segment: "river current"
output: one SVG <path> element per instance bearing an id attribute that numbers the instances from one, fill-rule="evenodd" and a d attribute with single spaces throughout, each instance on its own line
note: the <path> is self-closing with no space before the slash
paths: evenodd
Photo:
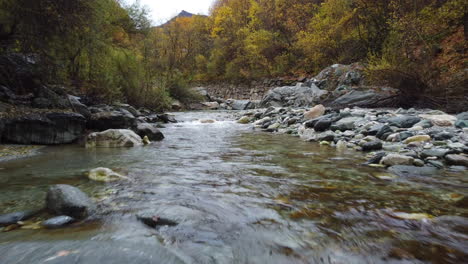
<path id="1" fill-rule="evenodd" d="M 126 149 L 86 149 L 77 145 L 43 148 L 40 155 L 0 163 L 0 213 L 5 213 L 43 207 L 48 186 L 55 184 L 68 184 L 81 188 L 99 204 L 99 214 L 86 222 L 67 228 L 55 230 L 35 229 L 20 229 L 0 233 L 0 264 L 53 263 L 279 263 L 468 263 L 468 208 L 454 202 L 454 198 L 468 194 L 468 179 L 465 171 L 428 169 L 418 173 L 389 174 L 385 169 L 362 166 L 366 159 L 364 154 L 350 150 L 342 152 L 328 146 L 305 142 L 293 136 L 272 134 L 253 130 L 252 126 L 236 124 L 234 112 L 188 112 L 175 114 L 179 123 L 167 125 L 162 131 L 166 138 L 149 146 Z M 84 173 L 97 167 L 107 167 L 126 175 L 131 180 L 108 184 L 89 181 Z M 177 226 L 148 227 L 136 219 L 135 214 L 150 210 L 160 216 L 178 222 Z M 207 119 L 215 123 L 200 122 Z"/>

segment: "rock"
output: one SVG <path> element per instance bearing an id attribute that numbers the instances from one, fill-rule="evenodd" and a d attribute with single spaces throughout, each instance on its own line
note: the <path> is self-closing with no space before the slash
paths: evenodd
<path id="1" fill-rule="evenodd" d="M 20 221 L 24 221 L 27 220 L 37 214 L 39 211 L 35 210 L 37 211 L 27 211 L 10 213 L 2 215 L 0 215 L 0 226 L 7 226 L 15 224 Z"/>
<path id="2" fill-rule="evenodd" d="M 166 123 L 177 123 L 177 121 L 174 117 L 174 116 L 167 114 L 161 114 L 157 115 L 157 118 L 163 122 Z"/>
<path id="3" fill-rule="evenodd" d="M 279 123 L 275 123 L 271 125 L 266 128 L 267 131 L 270 132 L 274 132 L 278 130 L 278 128 L 282 125 Z"/>
<path id="4" fill-rule="evenodd" d="M 441 162 L 433 160 L 428 160 L 427 163 L 433 166 L 438 169 L 443 169 L 444 167 L 444 166 Z"/>
<path id="5" fill-rule="evenodd" d="M 144 136 L 142 140 L 142 142 L 144 145 L 148 145 L 152 143 L 151 142 L 149 138 L 147 137 L 149 136 Z"/>
<path id="6" fill-rule="evenodd" d="M 424 161 L 419 159 L 415 159 L 413 163 L 413 165 L 419 167 L 423 167 L 425 165 Z"/>
<path id="7" fill-rule="evenodd" d="M 443 132 L 439 132 L 432 134 L 431 134 L 434 139 L 435 140 L 442 141 L 452 139 L 455 135 L 453 133 L 446 131 L 441 131 Z"/>
<path id="8" fill-rule="evenodd" d="M 464 156 L 465 155 L 449 154 L 451 155 L 446 155 L 445 158 L 448 164 L 451 165 L 463 166 L 468 167 L 468 157 Z"/>
<path id="9" fill-rule="evenodd" d="M 216 110 L 220 108 L 220 104 L 217 102 L 203 102 L 202 104 L 204 107 L 205 108 L 209 110 Z"/>
<path id="10" fill-rule="evenodd" d="M 445 114 L 441 114 L 443 115 L 418 115 L 422 118 L 429 120 L 433 125 L 442 126 L 453 126 L 457 120 L 457 117 L 451 115 Z"/>
<path id="11" fill-rule="evenodd" d="M 52 229 L 60 228 L 71 224 L 75 222 L 77 220 L 69 216 L 63 215 L 64 216 L 59 216 L 46 220 L 41 223 L 45 228 Z"/>
<path id="12" fill-rule="evenodd" d="M 295 86 L 290 86 L 278 87 L 271 90 L 264 96 L 260 103 L 260 107 L 267 107 L 272 106 L 279 107 L 286 106 L 303 107 L 307 107 L 313 105 L 320 100 L 321 97 L 328 93 L 327 91 L 319 89 L 316 85 L 312 84 L 310 86 L 306 86 L 302 84 L 299 84 Z"/>
<path id="13" fill-rule="evenodd" d="M 250 123 L 251 119 L 249 116 L 244 116 L 240 118 L 237 122 L 241 124 L 246 124 Z"/>
<path id="14" fill-rule="evenodd" d="M 370 159 L 365 163 L 366 165 L 373 164 L 379 164 L 383 158 L 384 157 L 387 155 L 385 152 L 381 152 L 379 153 L 378 153 Z"/>
<path id="15" fill-rule="evenodd" d="M 388 123 L 392 126 L 395 126 L 401 128 L 409 128 L 422 120 L 418 117 L 412 116 L 397 116 L 399 117 L 395 117 L 388 119 Z"/>
<path id="16" fill-rule="evenodd" d="M 209 119 L 204 119 L 200 120 L 200 123 L 205 124 L 211 124 L 217 122 L 215 120 Z"/>
<path id="17" fill-rule="evenodd" d="M 46 206 L 48 210 L 57 215 L 64 215 L 73 217 L 77 219 L 81 219 L 85 218 L 91 214 L 94 210 L 95 206 L 87 195 L 77 188 L 69 185 L 58 184 L 50 187 L 47 193 L 46 202 Z"/>
<path id="18" fill-rule="evenodd" d="M 135 127 L 136 123 L 136 118 L 129 112 L 125 110 L 121 109 L 121 111 L 107 111 L 95 113 L 92 114 L 90 119 L 88 123 L 88 127 L 95 130 L 102 131 L 109 129 L 126 129 L 130 128 Z"/>
<path id="19" fill-rule="evenodd" d="M 376 92 L 371 90 L 365 91 L 351 90 L 351 91 L 341 96 L 334 100 L 331 104 L 333 106 L 342 106 L 340 107 L 347 106 L 349 107 L 354 106 L 360 106 L 362 107 L 375 105 L 378 101 L 385 99 L 388 95 L 380 94 L 376 93 Z"/>
<path id="20" fill-rule="evenodd" d="M 343 131 L 350 130 L 354 130 L 356 126 L 356 122 L 360 121 L 363 119 L 359 117 L 347 117 L 338 121 L 331 126 L 331 129 L 335 131 L 338 130 Z"/>
<path id="21" fill-rule="evenodd" d="M 233 100 L 231 104 L 230 102 L 230 106 L 232 107 L 232 110 L 246 110 L 251 109 L 251 101 L 247 100 Z"/>
<path id="22" fill-rule="evenodd" d="M 76 141 L 84 132 L 86 125 L 86 120 L 82 115 L 74 113 L 63 113 L 54 112 L 50 113 L 38 113 L 30 114 L 17 118 L 7 119 L 3 121 L 3 130 L 1 134 L 4 141 L 17 144 L 39 144 L 44 145 L 67 144 Z"/>
<path id="23" fill-rule="evenodd" d="M 324 115 L 326 109 L 325 108 L 323 105 L 317 105 L 308 111 L 304 113 L 304 120 L 309 120 L 317 118 Z"/>
<path id="24" fill-rule="evenodd" d="M 322 132 L 328 130 L 330 127 L 332 123 L 332 120 L 327 118 L 322 118 L 324 119 L 321 119 L 317 122 L 316 122 L 314 126 L 314 130 L 318 132 Z"/>
<path id="25" fill-rule="evenodd" d="M 178 223 L 174 221 L 161 217 L 154 212 L 148 211 L 144 212 L 142 212 L 137 214 L 136 216 L 138 220 L 139 220 L 148 226 L 154 228 L 158 226 L 174 226 L 178 225 Z"/>
<path id="26" fill-rule="evenodd" d="M 468 120 L 468 112 L 464 112 L 462 113 L 461 113 L 456 116 L 457 118 L 457 120 Z"/>
<path id="27" fill-rule="evenodd" d="M 134 130 L 134 132 L 143 138 L 143 137 L 147 136 L 149 140 L 154 141 L 160 141 L 164 139 L 164 136 L 162 132 L 157 128 L 157 124 L 143 123 L 139 123 Z"/>
<path id="28" fill-rule="evenodd" d="M 403 141 L 415 135 L 414 134 L 414 133 L 407 131 L 403 131 L 405 132 L 401 132 L 399 135 L 400 142 L 401 141 Z"/>
<path id="29" fill-rule="evenodd" d="M 173 100 L 171 104 L 171 109 L 175 111 L 180 111 L 183 107 L 182 103 L 178 100 Z"/>
<path id="30" fill-rule="evenodd" d="M 404 141 L 405 144 L 408 144 L 414 142 L 426 142 L 431 140 L 431 137 L 428 135 L 418 135 L 410 137 L 405 140 Z"/>
<path id="31" fill-rule="evenodd" d="M 421 158 L 426 159 L 424 158 L 433 157 L 442 158 L 450 151 L 447 149 L 428 149 L 430 150 L 425 150 L 420 153 Z"/>
<path id="32" fill-rule="evenodd" d="M 431 128 L 433 126 L 432 122 L 429 120 L 421 120 L 421 121 L 415 124 L 414 126 L 418 126 L 424 128 L 422 129 Z"/>
<path id="33" fill-rule="evenodd" d="M 455 122 L 455 126 L 458 128 L 464 129 L 462 128 L 468 128 L 468 120 L 459 120 Z"/>
<path id="34" fill-rule="evenodd" d="M 398 154 L 390 154 L 381 159 L 381 164 L 389 166 L 400 165 L 412 165 L 415 158 L 407 156 Z"/>
<path id="35" fill-rule="evenodd" d="M 89 119 L 91 117 L 91 113 L 87 106 L 81 103 L 78 97 L 70 95 L 68 95 L 68 99 L 71 105 L 72 109 L 72 110 L 80 114 L 86 118 L 87 119 Z"/>
<path id="36" fill-rule="evenodd" d="M 320 134 L 318 134 L 316 138 L 318 140 L 316 141 L 329 142 L 333 142 L 335 138 L 336 134 L 328 130 L 328 132 Z"/>
<path id="37" fill-rule="evenodd" d="M 383 145 L 381 141 L 373 141 L 365 143 L 361 146 L 363 151 L 372 151 L 381 150 Z"/>
<path id="38" fill-rule="evenodd" d="M 380 124 L 376 124 L 370 127 L 365 133 L 367 135 L 375 136 L 382 128 L 385 125 L 378 123 Z"/>
<path id="39" fill-rule="evenodd" d="M 88 173 L 88 178 L 91 180 L 101 182 L 110 182 L 122 180 L 128 180 L 128 177 L 119 174 L 111 170 L 112 169 L 104 168 L 100 167 L 92 170 Z"/>
<path id="40" fill-rule="evenodd" d="M 109 148 L 118 147 L 132 147 L 139 146 L 143 145 L 142 138 L 132 131 L 123 129 L 112 129 L 101 132 L 96 132 L 89 135 L 86 139 L 86 148 L 103 147 Z"/>
<path id="41" fill-rule="evenodd" d="M 401 177 L 424 177 L 437 175 L 441 174 L 437 168 L 427 166 L 423 167 L 410 166 L 406 165 L 396 165 L 391 167 L 390 166 L 389 171 Z"/>
<path id="42" fill-rule="evenodd" d="M 343 151 L 347 149 L 347 143 L 345 141 L 341 140 L 340 140 L 336 143 L 336 147 L 337 151 Z"/>
<path id="43" fill-rule="evenodd" d="M 386 139 L 389 135 L 393 133 L 393 130 L 388 125 L 384 125 L 377 131 L 376 136 L 376 137 L 383 140 Z"/>

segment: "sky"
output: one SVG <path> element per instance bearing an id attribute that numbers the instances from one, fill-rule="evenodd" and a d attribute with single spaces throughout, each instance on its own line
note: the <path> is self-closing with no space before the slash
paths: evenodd
<path id="1" fill-rule="evenodd" d="M 202 14 L 207 15 L 212 4 L 215 0 L 140 0 L 141 5 L 147 6 L 150 10 L 150 17 L 152 20 L 154 25 L 158 25 L 163 23 L 175 16 L 183 10 L 196 14 Z M 128 3 L 132 3 L 137 0 L 127 0 Z"/>

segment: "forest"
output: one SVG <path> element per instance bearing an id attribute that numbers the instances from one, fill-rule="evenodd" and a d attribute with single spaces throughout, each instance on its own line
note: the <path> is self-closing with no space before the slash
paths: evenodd
<path id="1" fill-rule="evenodd" d="M 335 63 L 346 64 L 360 62 L 365 65 L 370 81 L 426 96 L 435 108 L 441 102 L 465 96 L 467 87 L 466 58 L 467 2 L 463 0 L 229 0 L 216 0 L 208 16 L 178 17 L 161 26 L 152 26 L 148 16 L 148 10 L 137 2 L 131 6 L 115 0 L 0 0 L 0 53 L 5 54 L 18 53 L 32 56 L 37 59 L 43 82 L 64 85 L 76 93 L 90 96 L 106 102 L 120 100 L 136 105 L 159 109 L 167 108 L 172 98 L 186 101 L 193 97 L 188 87 L 193 83 L 236 82 L 248 82 L 272 77 L 313 76 L 325 67 Z"/>

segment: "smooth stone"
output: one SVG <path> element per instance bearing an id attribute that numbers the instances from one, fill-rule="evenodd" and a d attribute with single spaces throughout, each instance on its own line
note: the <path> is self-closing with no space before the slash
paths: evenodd
<path id="1" fill-rule="evenodd" d="M 199 123 L 207 124 L 211 124 L 217 122 L 215 120 L 209 119 L 204 119 L 199 121 L 201 122 Z"/>
<path id="2" fill-rule="evenodd" d="M 421 121 L 415 124 L 414 126 L 418 126 L 424 128 L 422 129 L 431 128 L 433 126 L 432 122 L 428 120 L 421 120 Z"/>
<path id="3" fill-rule="evenodd" d="M 326 110 L 324 106 L 322 105 L 316 105 L 308 111 L 304 113 L 304 120 L 309 120 L 314 119 L 318 117 L 323 116 Z"/>
<path id="4" fill-rule="evenodd" d="M 427 160 L 427 163 L 433 166 L 438 169 L 443 169 L 444 167 L 443 163 L 439 161 L 433 160 Z"/>
<path id="5" fill-rule="evenodd" d="M 458 128 L 468 128 L 468 120 L 459 120 L 455 122 L 455 126 Z"/>
<path id="6" fill-rule="evenodd" d="M 363 120 L 363 118 L 357 117 L 347 117 L 338 121 L 334 124 L 331 127 L 332 130 L 338 130 L 343 131 L 350 130 L 354 130 L 356 126 L 356 123 Z"/>
<path id="7" fill-rule="evenodd" d="M 336 137 L 335 133 L 334 133 L 330 131 L 327 132 L 319 134 L 317 134 L 317 141 L 325 141 L 330 142 L 334 141 L 335 137 Z"/>
<path id="8" fill-rule="evenodd" d="M 408 138 L 404 140 L 404 143 L 407 144 L 414 142 L 424 142 L 432 140 L 430 139 L 432 138 L 428 135 L 417 135 Z"/>
<path id="9" fill-rule="evenodd" d="M 447 131 L 444 131 L 440 132 L 432 134 L 435 141 L 436 140 L 443 141 L 451 139 L 455 136 L 453 133 Z"/>
<path id="10" fill-rule="evenodd" d="M 448 164 L 451 165 L 455 165 L 468 167 L 468 157 L 464 156 L 465 155 L 450 154 L 448 155 L 446 155 L 445 158 Z"/>
<path id="11" fill-rule="evenodd" d="M 149 138 L 147 137 L 149 136 L 144 136 L 142 140 L 142 141 L 144 145 L 148 145 L 152 143 L 151 142 Z"/>
<path id="12" fill-rule="evenodd" d="M 327 131 L 325 130 L 329 129 L 332 123 L 332 120 L 327 118 L 325 118 L 320 120 L 315 124 L 314 129 L 315 131 L 320 132 Z"/>
<path id="13" fill-rule="evenodd" d="M 402 165 L 412 165 L 414 161 L 414 159 L 413 157 L 397 154 L 390 154 L 386 156 L 381 160 L 381 164 L 389 166 Z"/>
<path id="14" fill-rule="evenodd" d="M 414 116 L 399 116 L 397 117 L 390 118 L 389 117 L 388 122 L 391 126 L 395 126 L 401 128 L 409 128 L 421 121 L 421 118 Z"/>
<path id="15" fill-rule="evenodd" d="M 86 139 L 86 148 L 103 147 L 107 148 L 126 147 L 132 147 L 139 146 L 143 145 L 142 138 L 131 130 L 123 129 L 112 129 L 101 132 L 90 133 Z"/>
<path id="16" fill-rule="evenodd" d="M 425 165 L 424 161 L 419 159 L 415 159 L 413 163 L 413 165 L 419 167 L 423 167 Z"/>
<path id="17" fill-rule="evenodd" d="M 434 167 L 427 166 L 423 167 L 410 166 L 406 165 L 396 165 L 388 168 L 389 171 L 401 177 L 422 177 L 438 175 L 440 173 L 438 169 Z"/>
<path id="18" fill-rule="evenodd" d="M 433 157 L 441 158 L 445 156 L 449 151 L 448 149 L 428 149 L 430 150 L 425 150 L 420 153 L 421 158 L 426 159 L 424 158 Z"/>
<path id="19" fill-rule="evenodd" d="M 438 126 L 444 126 L 442 127 L 449 126 L 453 126 L 457 120 L 457 117 L 451 115 L 445 114 L 441 114 L 443 115 L 419 115 L 420 117 L 428 120 L 431 121 L 432 124 Z"/>
<path id="20" fill-rule="evenodd" d="M 399 135 L 400 140 L 402 141 L 406 140 L 406 139 L 411 137 L 414 136 L 414 133 L 407 131 L 403 131 L 405 132 L 401 132 Z"/>
<path id="21" fill-rule="evenodd" d="M 141 123 L 137 125 L 137 126 L 134 130 L 134 132 L 138 134 L 139 136 L 143 138 L 147 136 L 149 140 L 158 141 L 164 140 L 164 136 L 162 132 L 158 129 L 157 124 L 143 123 Z"/>
<path id="22" fill-rule="evenodd" d="M 15 224 L 20 221 L 24 221 L 27 220 L 32 217 L 38 213 L 38 211 L 25 211 L 21 212 L 17 212 L 0 215 L 0 226 L 7 226 Z"/>
<path id="23" fill-rule="evenodd" d="M 83 192 L 79 189 L 75 187 L 68 185 L 60 184 L 58 185 L 54 185 L 50 187 L 47 193 L 46 202 L 47 209 L 53 213 L 57 215 L 65 215 L 73 217 L 77 219 L 81 219 L 85 218 L 91 214 L 94 210 L 95 206 L 89 197 Z"/>
<path id="24" fill-rule="evenodd" d="M 136 215 L 137 219 L 144 223 L 146 225 L 150 227 L 154 228 L 158 226 L 174 226 L 178 225 L 178 223 L 169 219 L 164 218 L 157 215 L 153 212 L 147 211 L 148 212 L 143 212 L 139 213 Z"/>
<path id="25" fill-rule="evenodd" d="M 381 141 L 370 141 L 372 142 L 368 142 L 361 145 L 363 151 L 372 151 L 381 150 L 383 145 Z"/>
<path id="26" fill-rule="evenodd" d="M 394 132 L 393 131 L 390 126 L 386 125 L 384 125 L 377 131 L 376 136 L 376 137 L 380 139 L 384 139 L 384 135 L 390 134 Z"/>
<path id="27" fill-rule="evenodd" d="M 366 162 L 365 164 L 369 165 L 370 164 L 379 164 L 383 158 L 387 155 L 385 152 L 382 152 L 378 153 Z"/>
<path id="28" fill-rule="evenodd" d="M 69 216 L 58 216 L 44 221 L 41 224 L 45 227 L 49 229 L 51 229 L 60 228 L 68 225 L 71 224 L 77 220 Z"/>
<path id="29" fill-rule="evenodd" d="M 250 123 L 251 119 L 249 116 L 244 116 L 240 118 L 237 122 L 241 124 L 246 124 Z"/>

